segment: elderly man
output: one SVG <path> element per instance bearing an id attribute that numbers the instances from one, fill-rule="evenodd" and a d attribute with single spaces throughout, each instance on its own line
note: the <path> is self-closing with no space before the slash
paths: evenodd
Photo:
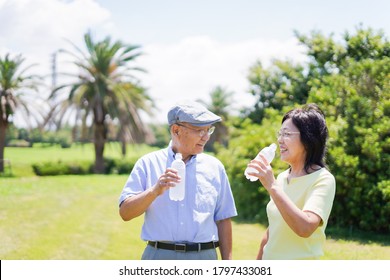
<path id="1" fill-rule="evenodd" d="M 237 215 L 236 209 L 229 182 L 223 165 L 218 159 L 204 153 L 204 147 L 214 130 L 213 124 L 222 119 L 196 102 L 185 102 L 172 107 L 168 113 L 168 120 L 172 140 L 167 148 L 143 156 L 136 163 L 124 187 L 119 200 L 120 207 L 119 212 L 123 220 L 128 221 L 145 213 L 141 236 L 147 243 L 141 259 L 172 260 L 176 259 L 191 260 L 218 260 L 216 248 L 219 247 L 221 259 L 232 259 L 232 231 L 231 218 Z M 175 158 L 176 153 L 181 153 L 186 166 L 186 175 L 185 198 L 181 201 L 174 201 L 169 199 L 169 188 L 174 187 L 181 179 L 171 165 Z"/>

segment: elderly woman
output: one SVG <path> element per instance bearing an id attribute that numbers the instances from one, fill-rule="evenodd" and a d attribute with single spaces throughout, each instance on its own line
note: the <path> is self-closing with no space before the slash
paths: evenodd
<path id="1" fill-rule="evenodd" d="M 319 259 L 323 254 L 323 247 L 325 240 L 325 230 L 334 199 L 336 186 L 334 176 L 327 170 L 325 165 L 326 141 L 328 137 L 328 131 L 323 112 L 314 104 L 308 104 L 302 108 L 291 110 L 283 117 L 281 129 L 278 133 L 278 141 L 281 159 L 291 166 L 275 179 L 272 168 L 263 156 L 258 160 L 253 160 L 247 165 L 256 169 L 259 173 L 250 173 L 258 178 L 271 197 L 266 209 L 269 223 L 265 234 L 261 241 L 257 259 Z"/>

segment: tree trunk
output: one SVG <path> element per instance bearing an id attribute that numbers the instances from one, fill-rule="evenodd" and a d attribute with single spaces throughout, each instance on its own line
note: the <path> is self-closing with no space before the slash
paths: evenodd
<path id="1" fill-rule="evenodd" d="M 7 126 L 7 122 L 0 118 L 0 173 L 3 173 L 4 171 L 4 155 L 5 143 Z"/>
<path id="2" fill-rule="evenodd" d="M 94 140 L 95 154 L 95 170 L 94 168 L 95 173 L 100 174 L 104 174 L 105 168 L 104 163 L 104 159 L 103 154 L 104 156 L 105 136 L 105 128 L 104 123 L 95 123 Z"/>
<path id="3" fill-rule="evenodd" d="M 127 144 L 125 140 L 124 138 L 123 140 L 124 136 L 121 140 L 121 152 L 123 159 L 126 155 L 127 151 Z"/>
<path id="4" fill-rule="evenodd" d="M 118 134 L 118 138 L 121 144 L 121 152 L 123 159 L 126 155 L 127 151 L 126 146 L 127 144 L 125 132 L 124 125 L 126 122 L 125 120 L 122 120 L 120 126 L 119 132 Z"/>

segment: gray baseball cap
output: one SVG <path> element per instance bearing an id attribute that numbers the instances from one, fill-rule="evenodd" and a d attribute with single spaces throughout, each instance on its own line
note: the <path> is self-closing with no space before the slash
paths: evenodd
<path id="1" fill-rule="evenodd" d="M 210 111 L 202 105 L 196 102 L 189 101 L 185 101 L 177 104 L 170 109 L 168 113 L 168 121 L 169 125 L 177 123 L 184 122 L 188 123 L 194 126 L 208 126 L 223 119 Z"/>

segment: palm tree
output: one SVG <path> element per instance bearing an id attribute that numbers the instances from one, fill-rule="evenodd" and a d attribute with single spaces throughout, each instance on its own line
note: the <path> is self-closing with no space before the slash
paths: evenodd
<path id="1" fill-rule="evenodd" d="M 22 99 L 27 94 L 31 94 L 31 90 L 38 91 L 38 86 L 40 83 L 40 77 L 36 75 L 25 75 L 26 71 L 30 69 L 33 65 L 22 68 L 22 65 L 25 59 L 20 54 L 11 59 L 10 54 L 6 54 L 4 57 L 0 57 L 0 173 L 4 171 L 4 155 L 5 143 L 7 128 L 12 119 L 13 116 L 17 110 L 21 110 L 28 121 L 31 116 L 31 105 L 29 101 Z"/>
<path id="2" fill-rule="evenodd" d="M 84 35 L 84 40 L 87 50 L 86 56 L 81 49 L 72 44 L 78 52 L 76 54 L 62 49 L 61 52 L 69 54 L 75 59 L 74 64 L 79 68 L 79 74 L 65 74 L 76 78 L 76 81 L 57 87 L 49 98 L 55 99 L 60 89 L 70 88 L 67 99 L 61 101 L 55 108 L 55 113 L 62 121 L 65 114 L 73 109 L 76 122 L 81 120 L 83 129 L 88 125 L 88 120 L 92 120 L 95 152 L 95 173 L 104 173 L 104 161 L 103 156 L 107 133 L 107 118 L 119 121 L 121 139 L 129 139 L 124 136 L 129 135 L 138 141 L 143 141 L 147 131 L 139 114 L 140 110 L 150 113 L 153 104 L 150 98 L 131 73 L 141 68 L 128 66 L 141 54 L 138 50 L 139 46 L 121 44 L 120 40 L 112 43 L 110 37 L 95 43 L 89 32 Z"/>
<path id="3" fill-rule="evenodd" d="M 227 145 L 228 135 L 228 130 L 224 122 L 228 119 L 229 115 L 229 109 L 232 103 L 232 97 L 234 93 L 228 91 L 224 88 L 217 86 L 210 93 L 211 102 L 209 105 L 201 100 L 199 102 L 203 103 L 208 109 L 222 118 L 222 122 L 215 123 L 214 127 L 216 127 L 215 131 L 211 136 L 205 148 L 210 151 L 214 151 L 214 143 L 216 142 L 225 146 Z"/>

